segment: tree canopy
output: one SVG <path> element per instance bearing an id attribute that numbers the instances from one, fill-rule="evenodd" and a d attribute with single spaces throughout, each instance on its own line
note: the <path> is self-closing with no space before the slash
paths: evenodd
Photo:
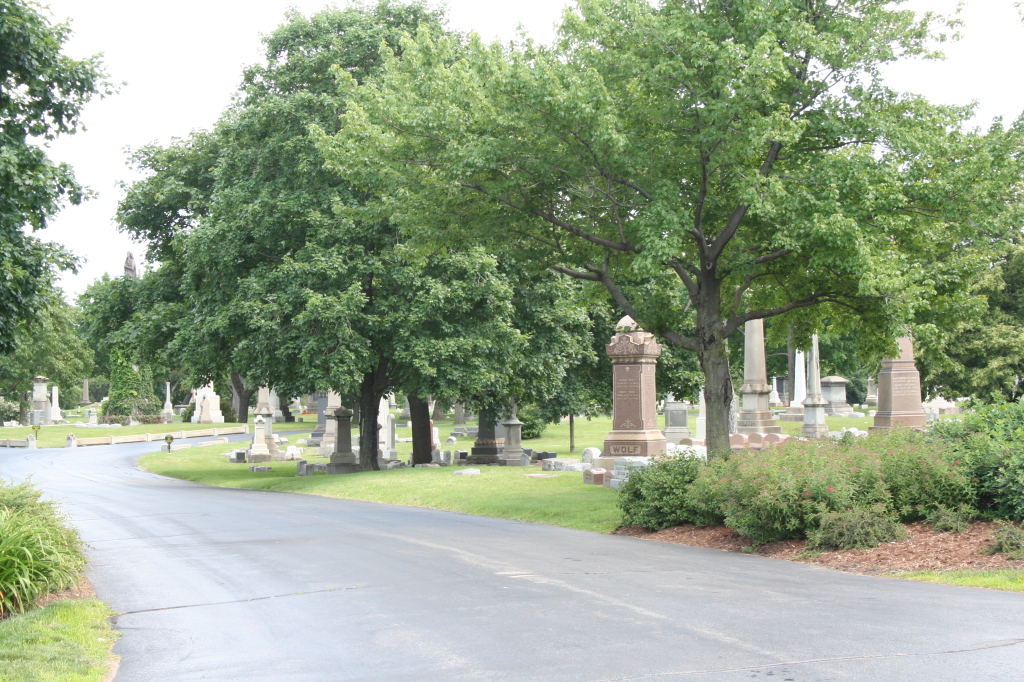
<path id="1" fill-rule="evenodd" d="M 860 329 L 861 343 L 881 354 L 891 349 L 920 309 L 954 302 L 966 294 L 964 283 L 985 260 L 980 247 L 1006 235 L 1019 190 L 1021 125 L 967 130 L 971 108 L 932 105 L 922 97 L 894 92 L 881 81 L 880 66 L 903 57 L 926 56 L 943 23 L 878 0 L 670 0 L 582 0 L 564 16 L 557 45 L 491 44 L 421 31 L 388 57 L 381 73 L 362 84 L 335 68 L 346 103 L 340 128 L 318 134 L 328 166 L 374 196 L 361 215 L 396 220 L 419 245 L 481 243 L 510 248 L 559 272 L 598 284 L 644 328 L 697 355 L 705 374 L 710 448 L 727 449 L 727 411 L 733 395 L 725 342 L 749 320 L 786 316 L 802 341 L 828 316 L 837 332 Z"/>

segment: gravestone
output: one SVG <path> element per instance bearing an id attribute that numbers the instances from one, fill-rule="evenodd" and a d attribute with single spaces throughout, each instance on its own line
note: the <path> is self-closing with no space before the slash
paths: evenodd
<path id="1" fill-rule="evenodd" d="M 275 390 L 271 389 L 270 394 L 270 405 L 273 410 L 273 420 L 276 422 L 280 422 L 283 420 L 284 416 L 281 406 L 280 399 Z"/>
<path id="2" fill-rule="evenodd" d="M 826 414 L 825 409 L 827 404 L 822 395 L 820 369 L 820 359 L 817 333 L 812 338 L 812 343 L 807 362 L 807 396 L 803 402 L 804 408 L 804 421 L 801 431 L 801 435 L 807 438 L 821 438 L 828 436 L 828 429 L 825 419 Z"/>
<path id="3" fill-rule="evenodd" d="M 854 411 L 851 406 L 847 403 L 846 388 L 848 380 L 839 376 L 829 376 L 821 379 L 821 388 L 822 396 L 826 403 L 825 412 L 827 416 L 842 416 L 847 417 L 853 415 Z"/>
<path id="4" fill-rule="evenodd" d="M 505 442 L 502 457 L 506 466 L 521 466 L 523 453 L 521 435 L 522 422 L 517 418 L 514 408 L 511 417 L 503 423 L 505 431 L 504 438 Z"/>
<path id="5" fill-rule="evenodd" d="M 471 454 L 467 460 L 467 464 L 496 464 L 500 463 L 505 441 L 497 438 L 495 419 L 488 414 L 482 412 L 479 417 L 477 437 L 471 450 Z"/>
<path id="6" fill-rule="evenodd" d="M 613 428 L 604 441 L 603 451 L 610 457 L 626 456 L 643 457 L 665 454 L 666 437 L 658 428 L 656 397 L 656 363 L 663 350 L 651 333 L 638 329 L 632 318 L 626 317 L 617 326 L 621 331 L 612 337 L 611 342 L 605 349 L 612 362 L 613 376 Z"/>
<path id="7" fill-rule="evenodd" d="M 51 412 L 48 421 L 51 423 L 55 423 L 63 421 L 63 413 L 59 406 L 59 388 L 55 383 L 51 388 Z"/>
<path id="8" fill-rule="evenodd" d="M 682 438 L 691 438 L 692 434 L 688 426 L 688 413 L 686 404 L 676 400 L 671 393 L 666 396 L 664 409 L 665 423 L 665 428 L 663 432 L 667 443 L 678 444 Z"/>
<path id="9" fill-rule="evenodd" d="M 322 392 L 317 392 L 312 395 L 313 402 L 310 404 L 316 406 L 317 418 L 317 423 L 315 427 L 307 440 L 307 444 L 311 447 L 319 447 L 327 428 L 325 410 L 327 409 L 328 397 L 326 393 Z"/>
<path id="10" fill-rule="evenodd" d="M 92 403 L 89 397 L 89 379 L 83 379 L 82 394 L 82 399 L 79 404 L 81 408 Z"/>
<path id="11" fill-rule="evenodd" d="M 402 421 L 407 421 L 411 419 L 411 410 L 410 403 L 408 397 L 405 398 L 404 406 L 400 415 L 399 418 Z"/>
<path id="12" fill-rule="evenodd" d="M 928 422 L 922 406 L 920 375 L 915 365 L 912 338 L 903 337 L 898 340 L 900 354 L 898 358 L 883 360 L 881 370 L 878 376 L 878 409 L 874 418 L 873 429 L 886 429 L 898 424 L 914 428 L 921 428 Z"/>
<path id="13" fill-rule="evenodd" d="M 325 473 L 334 474 L 354 473 L 359 470 L 359 459 L 352 445 L 351 422 L 353 412 L 342 406 L 332 408 L 330 415 L 325 415 L 335 421 L 335 431 L 336 435 L 334 449 L 330 456 L 330 460 L 325 469 Z"/>
<path id="14" fill-rule="evenodd" d="M 782 428 L 775 421 L 769 406 L 771 387 L 767 381 L 763 318 L 745 322 L 745 344 L 744 383 L 741 388 L 742 398 L 742 411 L 738 414 L 736 432 L 744 434 L 763 433 L 782 433 Z"/>
<path id="15" fill-rule="evenodd" d="M 162 418 L 165 423 L 170 423 L 173 419 L 174 414 L 173 409 L 173 405 L 171 399 L 171 395 L 170 382 L 165 382 L 165 399 L 162 410 L 161 415 Z"/>
<path id="16" fill-rule="evenodd" d="M 47 392 L 47 386 L 48 378 L 41 376 L 37 376 L 33 378 L 32 404 L 30 418 L 30 424 L 35 425 L 42 425 L 46 419 L 46 413 L 49 403 Z"/>
<path id="17" fill-rule="evenodd" d="M 272 460 L 277 451 L 276 443 L 272 436 L 268 441 L 264 428 L 267 424 L 266 418 L 262 415 L 257 414 L 254 419 L 254 430 L 252 443 L 248 453 L 248 462 L 253 463 L 267 462 Z M 203 404 L 205 405 L 209 400 L 204 399 Z"/>
<path id="18" fill-rule="evenodd" d="M 869 376 L 867 380 L 867 386 L 866 405 L 870 407 L 877 407 L 878 401 L 878 394 L 876 381 L 874 376 Z"/>
<path id="19" fill-rule="evenodd" d="M 793 377 L 793 389 L 790 396 L 789 408 L 778 418 L 783 421 L 795 421 L 802 422 L 804 410 L 803 403 L 806 397 L 805 362 L 803 350 L 796 350 L 794 354 Z"/>
<path id="20" fill-rule="evenodd" d="M 333 392 L 327 392 L 327 401 L 324 412 L 325 429 L 318 446 L 317 453 L 318 456 L 328 457 L 335 451 L 335 447 L 337 436 L 337 421 L 330 416 L 336 408 L 341 407 L 341 399 L 340 394 Z"/>
<path id="21" fill-rule="evenodd" d="M 193 414 L 191 422 L 195 423 L 224 423 L 224 418 L 220 408 L 220 397 L 215 391 L 212 382 L 206 386 L 202 387 L 196 391 L 195 399 L 197 407 Z M 203 403 L 206 403 L 205 413 L 203 407 Z"/>
<path id="22" fill-rule="evenodd" d="M 777 389 L 778 381 L 778 377 L 773 377 L 771 384 L 771 391 L 769 395 L 769 408 L 775 408 L 782 407 L 781 397 Z"/>

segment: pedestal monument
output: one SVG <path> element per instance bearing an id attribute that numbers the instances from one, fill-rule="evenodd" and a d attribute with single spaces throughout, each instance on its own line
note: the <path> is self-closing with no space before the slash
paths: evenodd
<path id="1" fill-rule="evenodd" d="M 769 398 L 772 390 L 767 381 L 763 320 L 759 319 L 745 322 L 745 346 L 744 383 L 741 388 L 742 400 L 742 409 L 737 418 L 737 432 L 746 435 L 757 433 L 782 433 L 782 428 L 776 424 L 769 406 Z"/>
<path id="2" fill-rule="evenodd" d="M 613 428 L 604 441 L 604 457 L 641 456 L 645 457 L 663 455 L 666 450 L 666 437 L 658 428 L 656 397 L 656 363 L 663 350 L 652 334 L 639 329 L 631 318 L 626 317 L 616 326 L 621 331 L 612 337 L 610 344 L 606 345 L 606 352 L 611 359 L 613 372 Z"/>
<path id="3" fill-rule="evenodd" d="M 898 339 L 900 354 L 898 358 L 883 360 L 881 370 L 878 376 L 878 410 L 874 418 L 874 429 L 886 429 L 898 424 L 914 428 L 921 428 L 928 422 L 922 406 L 920 376 L 914 362 L 912 339 L 908 336 Z"/>
<path id="4" fill-rule="evenodd" d="M 822 438 L 828 436 L 828 429 L 825 419 L 825 410 L 827 403 L 822 395 L 821 384 L 819 347 L 817 334 L 814 334 L 807 364 L 807 375 L 808 381 L 807 396 L 803 402 L 804 412 L 804 422 L 801 431 L 801 435 L 808 438 Z"/>
<path id="5" fill-rule="evenodd" d="M 804 410 L 803 403 L 806 397 L 805 363 L 803 351 L 797 349 L 794 353 L 793 382 L 788 409 L 780 416 L 780 420 L 785 421 L 803 421 Z"/>

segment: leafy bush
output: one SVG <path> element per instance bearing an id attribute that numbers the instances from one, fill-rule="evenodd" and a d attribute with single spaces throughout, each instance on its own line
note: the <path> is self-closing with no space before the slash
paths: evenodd
<path id="1" fill-rule="evenodd" d="M 892 506 L 902 520 L 908 522 L 921 518 L 927 511 L 941 507 L 954 509 L 964 505 L 972 508 L 976 495 L 968 465 L 948 442 L 927 437 L 910 429 L 893 429 L 889 434 L 874 436 L 856 447 L 876 450 L 881 464 L 881 475 L 892 499 Z"/>
<path id="2" fill-rule="evenodd" d="M 1024 519 L 1024 403 L 1001 403 L 979 407 L 972 413 L 963 415 L 960 420 L 943 420 L 933 423 L 931 433 L 937 438 L 945 441 L 958 453 L 966 466 L 975 489 L 974 507 L 986 518 L 1008 518 L 1018 520 Z"/>
<path id="3" fill-rule="evenodd" d="M 8 400 L 0 396 L 0 421 L 15 421 L 19 419 L 20 413 L 20 407 L 17 402 Z"/>
<path id="4" fill-rule="evenodd" d="M 543 417 L 540 410 L 536 405 L 530 404 L 527 404 L 518 406 L 517 413 L 517 417 L 523 424 L 521 428 L 521 439 L 526 440 L 539 438 L 543 435 L 548 423 Z"/>
<path id="5" fill-rule="evenodd" d="M 623 525 L 641 526 L 649 530 L 657 530 L 686 523 L 699 523 L 706 525 L 717 522 L 717 518 L 707 518 L 688 503 L 687 489 L 705 467 L 703 460 L 684 456 L 678 456 L 657 462 L 648 467 L 635 469 L 619 491 L 618 504 L 623 514 Z"/>
<path id="6" fill-rule="evenodd" d="M 183 411 L 182 418 L 182 422 L 185 423 L 190 422 L 196 408 L 195 402 L 188 405 Z"/>
<path id="7" fill-rule="evenodd" d="M 888 508 L 883 504 L 877 504 L 870 507 L 856 507 L 836 512 L 827 512 L 820 515 L 817 528 L 808 533 L 807 549 L 815 550 L 844 550 L 872 548 L 886 542 L 891 542 L 906 537 L 906 530 Z"/>
<path id="8" fill-rule="evenodd" d="M 714 459 L 688 490 L 687 503 L 707 518 L 720 517 L 728 527 L 753 540 L 755 545 L 790 538 L 802 538 L 817 525 L 821 514 L 880 503 L 889 504 L 890 497 L 884 485 L 877 456 L 865 448 L 820 441 L 805 441 L 760 451 L 746 450 L 733 453 L 729 459 Z"/>
<path id="9" fill-rule="evenodd" d="M 36 599 L 46 593 L 66 588 L 76 583 L 85 563 L 80 540 L 77 533 L 67 522 L 54 503 L 41 499 L 41 491 L 27 483 L 15 485 L 0 482 L 0 617 L 23 611 L 33 605 Z"/>
<path id="10" fill-rule="evenodd" d="M 973 510 L 964 504 L 953 510 L 941 504 L 934 509 L 927 512 L 925 516 L 925 522 L 938 532 L 964 532 L 969 526 L 969 522 L 973 515 Z"/>
<path id="11" fill-rule="evenodd" d="M 1024 559 L 1024 528 L 1017 524 L 1003 520 L 997 520 L 1000 529 L 997 531 L 994 544 L 988 548 L 988 553 L 992 554 L 999 553 L 1005 553 L 1009 559 L 1016 560 Z"/>

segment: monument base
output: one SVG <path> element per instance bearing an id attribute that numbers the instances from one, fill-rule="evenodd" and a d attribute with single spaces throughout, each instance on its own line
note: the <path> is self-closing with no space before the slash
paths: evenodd
<path id="1" fill-rule="evenodd" d="M 692 433 L 688 427 L 668 427 L 662 431 L 667 443 L 679 445 L 681 439 L 692 438 Z"/>
<path id="2" fill-rule="evenodd" d="M 614 430 L 608 434 L 604 442 L 603 453 L 606 457 L 647 457 L 665 455 L 667 442 L 665 436 L 660 430 L 651 429 L 649 430 Z"/>
<path id="3" fill-rule="evenodd" d="M 893 426 L 900 425 L 912 428 L 923 428 L 927 422 L 927 416 L 923 411 L 919 412 L 915 411 L 877 411 L 874 417 L 874 425 L 869 429 L 888 429 Z"/>
<path id="4" fill-rule="evenodd" d="M 804 418 L 804 410 L 803 406 L 791 406 L 782 414 L 777 418 L 781 421 L 790 421 L 803 422 Z"/>
<path id="5" fill-rule="evenodd" d="M 499 463 L 503 466 L 524 466 L 522 454 L 515 457 L 508 457 L 502 456 Z"/>
<path id="6" fill-rule="evenodd" d="M 357 472 L 361 469 L 358 464 L 346 463 L 339 463 L 331 462 L 326 464 L 326 473 L 330 475 L 339 474 L 348 474 Z"/>
<path id="7" fill-rule="evenodd" d="M 753 410 L 740 412 L 737 417 L 737 432 L 741 434 L 748 435 L 755 433 L 765 434 L 772 433 L 782 433 L 782 427 L 776 424 L 773 414 L 770 410 Z"/>

